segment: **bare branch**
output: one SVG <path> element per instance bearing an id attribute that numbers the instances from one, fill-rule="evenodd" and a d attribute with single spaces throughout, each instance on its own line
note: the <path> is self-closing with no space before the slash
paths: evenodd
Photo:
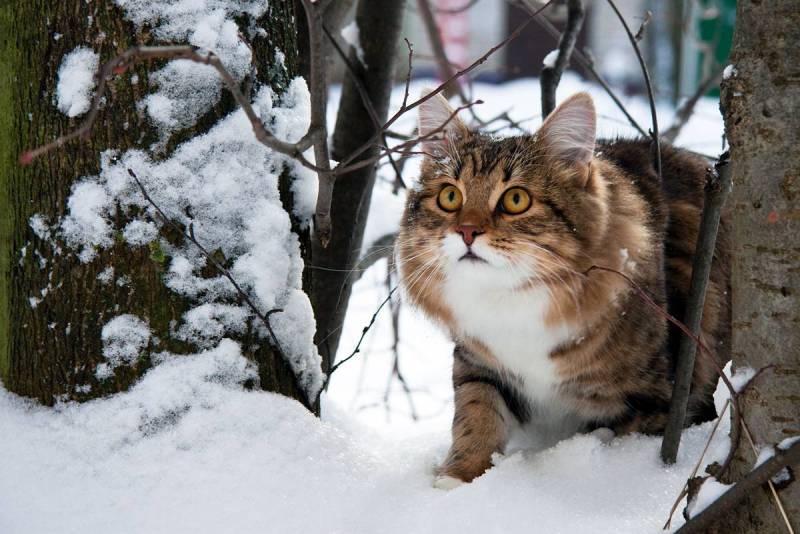
<path id="1" fill-rule="evenodd" d="M 713 171 L 709 170 L 706 181 L 704 204 L 694 255 L 690 288 L 686 306 L 684 321 L 689 329 L 695 334 L 699 333 L 704 306 L 706 290 L 711 270 L 722 208 L 731 186 L 731 171 L 729 161 L 729 154 L 725 153 L 720 158 Z M 682 337 L 680 345 L 668 420 L 661 447 L 661 458 L 664 463 L 671 464 L 675 462 L 685 421 L 686 412 L 695 364 L 695 345 L 690 337 Z"/>
<path id="2" fill-rule="evenodd" d="M 654 166 L 660 182 L 662 175 L 661 156 L 659 132 L 657 118 L 657 113 L 653 89 L 648 69 L 643 56 L 636 37 L 631 31 L 630 28 L 613 0 L 606 0 L 619 20 L 629 38 L 640 65 L 645 82 L 651 111 L 652 130 L 650 132 L 650 136 L 652 140 Z"/>
<path id="3" fill-rule="evenodd" d="M 542 117 L 546 118 L 553 110 L 556 104 L 556 91 L 563 73 L 569 63 L 579 33 L 582 27 L 585 14 L 582 0 L 569 0 L 566 26 L 559 42 L 557 58 L 554 64 L 543 68 L 540 75 Z"/>
<path id="4" fill-rule="evenodd" d="M 754 469 L 746 476 L 696 516 L 691 519 L 678 530 L 675 534 L 699 534 L 708 531 L 718 519 L 728 512 L 757 488 L 765 484 L 776 474 L 787 467 L 797 465 L 800 461 L 800 439 L 784 450 L 776 446 L 776 452 L 774 456 Z"/>
<path id="5" fill-rule="evenodd" d="M 249 296 L 241 287 L 227 268 L 220 264 L 208 250 L 195 238 L 193 228 L 186 231 L 169 217 L 150 196 L 146 189 L 132 169 L 128 168 L 127 172 L 134 180 L 146 201 L 154 208 L 164 223 L 172 227 L 192 243 L 204 256 L 209 263 L 221 274 L 228 279 L 240 297 L 265 326 L 271 338 L 271 344 L 290 370 L 292 369 L 288 359 L 285 354 L 271 325 L 269 318 L 272 314 L 282 312 L 282 309 L 276 308 L 262 313 Z M 304 405 L 311 411 L 311 405 L 304 388 L 300 386 L 297 375 L 293 372 L 292 373 L 296 389 L 300 393 Z"/>
<path id="6" fill-rule="evenodd" d="M 310 60 L 310 76 L 311 114 L 310 129 L 322 131 L 321 135 L 314 140 L 315 163 L 319 169 L 318 173 L 319 187 L 315 213 L 315 221 L 314 230 L 322 246 L 326 247 L 330 240 L 331 228 L 331 220 L 330 207 L 336 175 L 330 172 L 330 158 L 328 146 L 326 119 L 328 92 L 325 59 L 323 27 L 322 15 L 330 0 L 315 4 L 310 0 L 302 0 L 306 15 L 308 25 Z"/>

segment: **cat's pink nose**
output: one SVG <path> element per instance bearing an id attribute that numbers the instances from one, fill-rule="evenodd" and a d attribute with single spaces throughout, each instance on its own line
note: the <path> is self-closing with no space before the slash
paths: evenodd
<path id="1" fill-rule="evenodd" d="M 467 225 L 463 224 L 456 227 L 456 232 L 461 234 L 462 238 L 466 245 L 470 246 L 474 241 L 476 237 L 485 232 L 477 226 L 473 225 Z"/>

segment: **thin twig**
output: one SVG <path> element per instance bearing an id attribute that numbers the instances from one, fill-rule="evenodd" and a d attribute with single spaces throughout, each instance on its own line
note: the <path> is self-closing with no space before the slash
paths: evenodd
<path id="1" fill-rule="evenodd" d="M 563 73 L 569 63 L 579 33 L 582 27 L 585 14 L 582 0 L 568 0 L 567 23 L 559 41 L 557 57 L 553 65 L 544 66 L 540 75 L 541 103 L 542 115 L 545 119 L 553 110 L 556 104 L 556 91 Z"/>
<path id="2" fill-rule="evenodd" d="M 704 205 L 696 242 L 691 279 L 684 320 L 687 326 L 695 335 L 699 334 L 704 307 L 706 291 L 712 266 L 716 241 L 722 209 L 731 186 L 731 172 L 728 153 L 724 153 L 715 166 L 714 171 L 709 170 L 705 188 Z M 664 434 L 660 453 L 662 461 L 667 464 L 675 463 L 685 420 L 695 362 L 695 345 L 692 339 L 683 336 L 680 341 L 674 384 L 667 425 Z"/>
<path id="3" fill-rule="evenodd" d="M 413 393 L 400 369 L 399 362 L 399 345 L 400 341 L 399 330 L 399 319 L 401 300 L 390 301 L 391 320 L 392 328 L 392 337 L 393 341 L 392 346 L 393 362 L 389 382 L 384 397 L 384 401 L 388 409 L 392 378 L 396 377 L 407 399 L 412 420 L 417 421 L 418 417 L 413 399 Z M 394 272 L 394 263 L 388 260 L 387 265 L 386 285 L 387 290 L 391 290 L 392 284 L 392 275 Z"/>
<path id="4" fill-rule="evenodd" d="M 715 423 L 703 449 L 692 471 L 678 496 L 671 507 L 668 518 L 662 529 L 665 530 L 670 529 L 672 518 L 681 501 L 688 494 L 688 481 L 694 478 L 702 463 L 702 461 L 709 448 L 715 434 L 730 404 L 730 399 L 726 399 L 725 403 L 715 422 Z"/>
<path id="5" fill-rule="evenodd" d="M 687 326 L 664 309 L 655 302 L 640 285 L 627 275 L 615 269 L 595 265 L 591 265 L 583 274 L 588 276 L 588 274 L 595 270 L 614 274 L 624 279 L 634 290 L 637 294 L 648 306 L 677 327 L 687 336 L 691 338 L 694 342 L 709 359 L 728 390 L 732 399 L 737 398 L 737 393 L 730 381 L 714 358 L 713 354 L 697 335 L 687 328 Z"/>
<path id="6" fill-rule="evenodd" d="M 675 534 L 698 534 L 707 532 L 709 528 L 750 494 L 754 490 L 768 482 L 773 476 L 788 466 L 797 465 L 800 461 L 800 441 L 796 441 L 786 449 L 777 448 L 774 456 L 754 469 L 746 476 L 697 515 L 689 520 Z"/>
<path id="7" fill-rule="evenodd" d="M 376 310 L 367 326 L 363 328 L 360 338 L 351 354 L 331 367 L 331 368 L 328 374 L 328 380 L 330 380 L 330 376 L 342 365 L 357 355 L 360 351 L 360 347 L 367 333 L 374 324 L 379 313 L 386 303 L 390 301 L 391 298 L 398 288 L 398 285 L 391 289 L 388 295 L 381 303 Z"/>
<path id="8" fill-rule="evenodd" d="M 156 211 L 163 221 L 177 231 L 192 243 L 204 256 L 218 272 L 228 279 L 240 297 L 265 326 L 271 338 L 272 345 L 282 359 L 291 370 L 291 365 L 272 327 L 269 319 L 272 314 L 282 312 L 280 308 L 272 309 L 263 314 L 249 296 L 241 287 L 227 268 L 220 264 L 208 250 L 195 238 L 193 228 L 187 232 L 171 219 L 150 196 L 146 189 L 133 170 L 128 167 L 127 172 L 133 178 L 144 198 Z M 298 391 L 301 395 L 303 404 L 311 410 L 306 391 L 300 385 L 297 375 L 292 371 L 293 380 Z"/>
<path id="9" fill-rule="evenodd" d="M 661 151 L 655 99 L 652 85 L 648 69 L 636 37 L 633 33 L 613 0 L 606 0 L 616 15 L 629 38 L 640 65 L 645 82 L 651 113 L 652 128 L 650 132 L 650 136 L 652 140 L 654 166 L 660 183 L 662 176 Z"/>

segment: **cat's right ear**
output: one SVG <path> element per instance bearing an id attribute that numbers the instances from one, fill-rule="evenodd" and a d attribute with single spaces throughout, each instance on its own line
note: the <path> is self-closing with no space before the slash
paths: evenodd
<path id="1" fill-rule="evenodd" d="M 454 141 L 464 138 L 469 135 L 469 130 L 465 123 L 455 115 L 455 111 L 441 94 L 437 94 L 419 105 L 419 138 L 426 138 L 421 142 L 423 151 L 435 157 L 443 155 L 447 152 L 447 146 Z M 430 93 L 431 89 L 423 89 L 422 96 Z"/>
<path id="2" fill-rule="evenodd" d="M 589 165 L 592 159 L 595 146 L 596 126 L 596 113 L 592 99 L 586 92 L 581 92 L 570 97 L 555 109 L 547 118 L 537 133 L 537 137 L 544 145 L 549 153 L 558 158 L 581 165 Z"/>

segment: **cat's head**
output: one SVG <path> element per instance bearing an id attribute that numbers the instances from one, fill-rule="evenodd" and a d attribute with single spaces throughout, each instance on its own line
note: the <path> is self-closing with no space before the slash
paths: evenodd
<path id="1" fill-rule="evenodd" d="M 549 116 L 535 135 L 504 138 L 496 138 L 470 130 L 455 114 L 444 98 L 438 95 L 421 104 L 419 114 L 419 135 L 427 139 L 421 144 L 425 154 L 421 167 L 418 187 L 410 192 L 397 246 L 402 278 L 407 291 L 414 299 L 415 293 L 435 291 L 440 282 L 455 278 L 467 284 L 516 288 L 551 282 L 569 273 L 581 272 L 590 266 L 593 247 L 598 245 L 607 224 L 606 186 L 594 160 L 596 117 L 593 102 L 587 93 L 578 93 L 565 101 Z"/>

